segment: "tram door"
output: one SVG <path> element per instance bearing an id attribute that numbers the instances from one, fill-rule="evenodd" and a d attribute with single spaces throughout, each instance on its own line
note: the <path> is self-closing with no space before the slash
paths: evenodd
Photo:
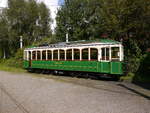
<path id="1" fill-rule="evenodd" d="M 31 52 L 29 50 L 29 66 L 30 68 L 32 63 L 31 56 Z"/>
<path id="2" fill-rule="evenodd" d="M 101 67 L 100 65 L 101 69 L 100 67 L 101 72 L 105 73 L 109 73 L 110 71 L 110 56 L 109 58 L 110 54 L 109 52 L 110 48 L 108 47 L 103 47 L 105 48 L 101 48 L 101 56 L 102 54 L 101 59 Z"/>

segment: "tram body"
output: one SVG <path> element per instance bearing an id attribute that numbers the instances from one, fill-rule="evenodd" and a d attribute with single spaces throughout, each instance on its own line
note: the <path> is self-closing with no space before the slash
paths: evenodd
<path id="1" fill-rule="evenodd" d="M 55 70 L 67 71 L 86 72 L 99 73 L 116 75 L 122 75 L 123 73 L 123 53 L 123 47 L 121 43 L 116 41 L 108 40 L 98 40 L 100 41 L 95 41 L 87 42 L 85 41 L 69 43 L 53 44 L 48 46 L 38 47 L 26 48 L 24 51 L 24 62 L 23 64 L 24 68 L 29 69 L 36 69 Z"/>

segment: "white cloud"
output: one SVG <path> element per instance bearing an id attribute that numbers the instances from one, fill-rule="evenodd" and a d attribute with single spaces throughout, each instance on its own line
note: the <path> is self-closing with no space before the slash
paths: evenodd
<path id="1" fill-rule="evenodd" d="M 7 5 L 7 0 L 0 0 L 0 7 L 6 7 Z"/>

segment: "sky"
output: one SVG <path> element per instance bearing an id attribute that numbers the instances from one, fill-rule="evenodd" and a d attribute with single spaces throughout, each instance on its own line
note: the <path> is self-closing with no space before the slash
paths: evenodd
<path id="1" fill-rule="evenodd" d="M 0 7 L 6 7 L 7 5 L 7 0 L 0 0 Z"/>
<path id="2" fill-rule="evenodd" d="M 56 22 L 55 19 L 57 11 L 57 10 L 62 3 L 63 5 L 63 1 L 65 0 L 37 0 L 37 2 L 44 2 L 50 10 L 51 12 L 51 16 L 54 21 L 51 27 L 52 27 L 53 30 L 56 26 Z M 0 0 L 0 9 L 2 7 L 6 7 L 7 5 L 7 0 Z"/>

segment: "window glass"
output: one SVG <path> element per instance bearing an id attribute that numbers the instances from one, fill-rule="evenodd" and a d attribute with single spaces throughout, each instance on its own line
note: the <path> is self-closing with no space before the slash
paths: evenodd
<path id="1" fill-rule="evenodd" d="M 29 60 L 31 60 L 31 51 L 29 51 L 28 55 L 29 53 Z"/>
<path id="2" fill-rule="evenodd" d="M 49 60 L 53 59 L 52 58 L 52 53 L 49 49 L 47 52 L 48 61 Z"/>
<path id="3" fill-rule="evenodd" d="M 112 47 L 111 50 L 111 54 L 112 58 L 110 59 L 114 60 L 117 60 L 118 62 L 119 58 L 119 47 Z"/>
<path id="4" fill-rule="evenodd" d="M 101 60 L 105 60 L 105 48 L 102 48 L 101 51 L 102 51 L 102 55 Z"/>
<path id="5" fill-rule="evenodd" d="M 91 60 L 97 60 L 98 58 L 98 50 L 96 48 L 92 48 L 90 49 L 91 55 Z"/>
<path id="6" fill-rule="evenodd" d="M 88 48 L 84 49 L 82 51 L 82 60 L 88 60 Z"/>
<path id="7" fill-rule="evenodd" d="M 40 60 L 41 58 L 41 52 L 39 51 L 37 51 L 37 60 Z"/>
<path id="8" fill-rule="evenodd" d="M 65 58 L 65 51 L 64 50 L 60 50 L 60 60 L 64 60 Z"/>
<path id="9" fill-rule="evenodd" d="M 80 60 L 80 50 L 78 49 L 74 49 L 74 60 Z"/>
<path id="10" fill-rule="evenodd" d="M 42 60 L 46 60 L 46 51 L 42 51 Z"/>
<path id="11" fill-rule="evenodd" d="M 58 60 L 58 50 L 54 50 L 53 53 L 53 58 L 54 60 Z"/>
<path id="12" fill-rule="evenodd" d="M 72 49 L 70 49 L 66 51 L 66 56 L 67 54 L 66 59 L 68 60 L 72 60 Z"/>
<path id="13" fill-rule="evenodd" d="M 109 60 L 109 48 L 106 48 L 106 60 Z"/>
<path id="14" fill-rule="evenodd" d="M 101 51 L 102 51 L 102 55 L 101 60 L 109 60 L 109 48 L 102 48 Z"/>
<path id="15" fill-rule="evenodd" d="M 36 51 L 33 51 L 32 54 L 32 60 L 36 60 Z"/>

